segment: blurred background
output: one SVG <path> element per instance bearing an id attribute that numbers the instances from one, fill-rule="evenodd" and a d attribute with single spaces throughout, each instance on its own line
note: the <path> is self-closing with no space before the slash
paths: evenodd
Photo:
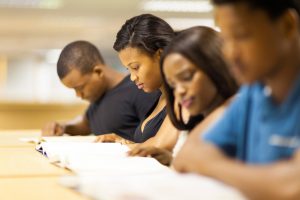
<path id="1" fill-rule="evenodd" d="M 32 129 L 41 128 L 46 121 L 71 119 L 86 109 L 87 104 L 77 98 L 73 91 L 64 87 L 60 82 L 56 74 L 56 63 L 61 50 L 66 44 L 75 40 L 86 40 L 95 44 L 100 50 L 107 64 L 117 69 L 122 70 L 121 64 L 118 59 L 117 55 L 112 48 L 116 34 L 126 19 L 142 13 L 151 13 L 165 19 L 176 31 L 196 25 L 204 25 L 214 27 L 212 7 L 207 0 L 84 0 L 0 0 L 0 129 Z"/>

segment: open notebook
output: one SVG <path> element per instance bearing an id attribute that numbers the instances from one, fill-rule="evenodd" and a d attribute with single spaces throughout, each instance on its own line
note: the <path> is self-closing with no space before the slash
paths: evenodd
<path id="1" fill-rule="evenodd" d="M 236 190 L 213 179 L 193 174 L 182 175 L 170 170 L 169 172 L 136 174 L 133 173 L 129 174 L 110 174 L 106 175 L 102 173 L 96 173 L 88 175 L 79 175 L 75 177 L 63 177 L 60 182 L 64 186 L 73 188 L 77 190 L 81 193 L 90 197 L 93 199 L 106 200 L 122 200 L 126 199 L 157 200 L 167 200 L 165 199 L 180 200 L 184 199 L 191 200 L 197 200 L 201 199 L 208 200 L 244 200 L 245 198 Z"/>
<path id="2" fill-rule="evenodd" d="M 36 146 L 36 150 L 40 152 L 49 159 L 50 162 L 62 167 L 67 168 L 78 174 L 99 172 L 100 171 L 106 174 L 115 173 L 127 174 L 130 173 L 152 173 L 169 170 L 168 168 L 162 165 L 153 158 L 129 157 L 127 155 L 128 147 L 119 143 L 95 143 L 95 138 L 88 136 L 69 136 L 65 137 L 44 137 Z"/>

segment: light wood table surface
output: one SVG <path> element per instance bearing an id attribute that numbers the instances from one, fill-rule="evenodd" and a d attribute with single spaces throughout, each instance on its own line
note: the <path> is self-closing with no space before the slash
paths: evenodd
<path id="1" fill-rule="evenodd" d="M 69 189 L 62 186 L 58 184 L 60 178 L 54 177 L 36 177 L 32 178 L 0 178 L 0 199 L 3 200 L 62 200 L 88 200 L 88 198 L 81 195 L 75 191 Z"/>
<path id="2" fill-rule="evenodd" d="M 81 195 L 75 191 L 64 187 L 59 184 L 59 177 L 66 175 L 73 175 L 73 173 L 68 170 L 58 167 L 50 163 L 48 159 L 35 150 L 35 145 L 29 143 L 21 142 L 18 138 L 27 137 L 36 137 L 40 135 L 40 130 L 14 130 L 6 131 L 0 130 L 0 200 L 65 200 L 63 199 L 72 200 L 87 200 L 88 198 Z"/>
<path id="3" fill-rule="evenodd" d="M 34 148 L 35 145 L 32 143 L 21 142 L 20 138 L 39 137 L 41 133 L 40 134 L 40 130 L 0 130 L 0 148 L 5 147 L 18 147 L 16 148 L 25 147 Z"/>

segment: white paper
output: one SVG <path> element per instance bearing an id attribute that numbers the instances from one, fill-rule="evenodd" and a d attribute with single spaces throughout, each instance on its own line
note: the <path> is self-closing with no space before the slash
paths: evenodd
<path id="1" fill-rule="evenodd" d="M 192 174 L 184 175 L 169 171 L 161 173 L 151 174 L 144 173 L 143 175 L 136 175 L 132 174 L 128 175 L 97 175 L 97 174 L 86 176 L 81 176 L 69 178 L 65 178 L 61 180 L 62 184 L 69 187 L 75 188 L 80 192 L 95 199 L 108 200 L 122 200 L 129 199 L 136 200 L 134 199 L 149 200 L 164 200 L 169 199 L 176 200 L 180 200 L 184 199 L 189 200 L 197 200 L 201 199 L 210 200 L 241 200 L 245 199 L 238 191 L 215 180 L 205 177 Z"/>

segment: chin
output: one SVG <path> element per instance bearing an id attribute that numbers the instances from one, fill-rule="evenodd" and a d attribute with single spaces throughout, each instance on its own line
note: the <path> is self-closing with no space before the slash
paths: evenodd
<path id="1" fill-rule="evenodd" d="M 188 110 L 189 115 L 192 117 L 199 115 L 199 113 L 194 111 L 195 110 Z"/>
<path id="2" fill-rule="evenodd" d="M 197 108 L 193 107 L 195 108 L 189 107 L 191 108 L 187 109 L 188 112 L 191 117 L 197 116 L 201 114 L 202 113 L 204 109 L 203 109 L 200 107 L 195 107 Z"/>
<path id="3" fill-rule="evenodd" d="M 254 83 L 255 82 L 259 80 L 259 79 L 252 77 L 240 77 L 242 78 L 238 79 L 238 83 L 243 84 L 249 85 Z"/>
<path id="4" fill-rule="evenodd" d="M 152 90 L 148 88 L 143 88 L 143 91 L 147 93 L 150 93 L 154 91 L 155 90 Z"/>

